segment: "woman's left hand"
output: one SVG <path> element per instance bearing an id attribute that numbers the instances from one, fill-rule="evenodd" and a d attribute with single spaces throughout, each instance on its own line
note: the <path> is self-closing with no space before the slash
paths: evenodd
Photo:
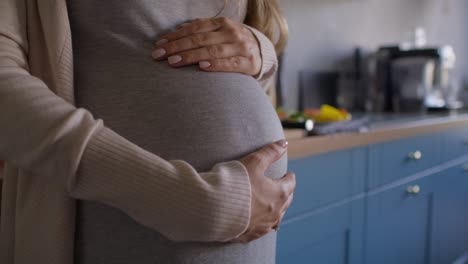
<path id="1" fill-rule="evenodd" d="M 260 73 L 262 62 L 259 45 L 257 39 L 249 29 L 242 24 L 224 17 L 208 19 L 198 19 L 191 22 L 182 24 L 179 28 L 172 32 L 160 36 L 152 53 L 153 58 L 157 60 L 168 60 L 169 66 L 178 67 L 195 64 L 199 64 L 200 70 L 209 71 L 236 72 L 254 76 Z"/>

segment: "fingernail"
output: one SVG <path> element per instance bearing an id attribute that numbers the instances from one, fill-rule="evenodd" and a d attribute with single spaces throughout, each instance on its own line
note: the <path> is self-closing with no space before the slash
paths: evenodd
<path id="1" fill-rule="evenodd" d="M 211 66 L 211 63 L 207 61 L 200 61 L 199 64 L 200 68 L 207 68 Z"/>
<path id="2" fill-rule="evenodd" d="M 285 140 L 283 139 L 278 141 L 275 143 L 284 148 L 287 148 L 288 144 L 289 143 Z"/>
<path id="3" fill-rule="evenodd" d="M 168 59 L 169 64 L 174 64 L 179 62 L 183 59 L 182 58 L 180 55 L 173 55 L 175 56 L 170 56 Z"/>
<path id="4" fill-rule="evenodd" d="M 156 59 L 160 57 L 161 57 L 166 54 L 166 53 L 165 49 L 159 48 L 155 50 L 152 53 L 152 57 Z"/>
<path id="5" fill-rule="evenodd" d="M 166 43 L 169 41 L 166 39 L 161 39 L 157 41 L 156 44 L 158 46 Z"/>

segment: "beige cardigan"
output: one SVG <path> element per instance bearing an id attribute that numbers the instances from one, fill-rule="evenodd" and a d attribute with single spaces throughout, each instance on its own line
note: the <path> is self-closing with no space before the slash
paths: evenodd
<path id="1" fill-rule="evenodd" d="M 0 236 L 0 264 L 20 263 L 59 264 L 73 263 L 73 243 L 74 239 L 75 199 L 91 199 L 119 208 L 142 224 L 157 230 L 173 240 L 228 241 L 242 233 L 248 225 L 250 210 L 250 184 L 246 168 L 238 160 L 219 164 L 207 172 L 199 173 L 182 160 L 166 161 L 128 141 L 105 126 L 102 120 L 96 120 L 86 109 L 77 109 L 73 104 L 73 70 L 70 27 L 68 20 L 65 0 L 1 0 L 0 5 L 0 125 L 0 159 L 6 160 L 1 209 Z M 259 40 L 263 58 L 262 74 L 258 79 L 264 83 L 273 76 L 276 69 L 276 58 L 273 46 L 264 35 L 252 29 Z"/>

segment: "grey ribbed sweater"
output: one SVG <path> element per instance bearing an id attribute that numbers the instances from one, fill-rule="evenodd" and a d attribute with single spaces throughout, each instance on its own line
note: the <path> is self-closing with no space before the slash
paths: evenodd
<path id="1" fill-rule="evenodd" d="M 213 16 L 221 8 L 223 1 L 209 0 L 199 1 L 194 5 L 188 0 L 174 2 L 149 0 L 131 1 L 117 1 L 69 0 L 69 15 L 71 21 L 75 63 L 75 97 L 78 106 L 88 109 L 98 118 L 103 119 L 110 128 L 131 141 L 166 160 L 185 160 L 198 171 L 208 171 L 217 163 L 236 159 L 266 144 L 283 138 L 282 130 L 272 106 L 257 80 L 243 74 L 202 72 L 195 66 L 176 69 L 170 67 L 164 62 L 155 62 L 149 55 L 156 36 L 190 19 Z M 229 243 L 178 243 L 172 242 L 159 233 L 141 225 L 120 210 L 98 202 L 82 201 L 78 205 L 77 220 L 76 261 L 81 264 L 130 263 L 240 263 L 271 264 L 275 262 L 275 232 L 249 244 Z M 246 2 L 242 1 L 239 11 L 233 0 L 221 14 L 241 22 L 245 14 Z M 188 184 L 184 186 L 166 186 L 166 191 L 171 188 L 181 202 L 189 204 L 190 200 L 199 198 L 187 192 L 184 196 L 180 191 L 192 187 Z M 286 166 L 286 156 L 268 170 L 268 175 L 277 178 L 285 174 Z M 165 212 L 159 212 L 161 217 L 175 219 L 185 215 L 168 207 Z M 225 221 L 237 221 L 229 215 L 237 214 L 233 207 L 233 213 L 224 213 Z M 217 213 L 205 210 L 207 223 Z M 154 192 L 161 192 L 161 186 L 154 186 Z M 89 166 L 84 159 L 83 168 Z"/>

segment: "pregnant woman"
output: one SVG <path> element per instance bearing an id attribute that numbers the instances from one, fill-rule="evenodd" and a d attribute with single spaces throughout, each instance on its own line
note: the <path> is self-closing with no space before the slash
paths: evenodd
<path id="1" fill-rule="evenodd" d="M 274 2 L 235 0 L 224 2 L 216 0 L 190 1 L 148 0 L 132 1 L 54 0 L 29 1 L 7 0 L 0 4 L 0 103 L 2 124 L 7 123 L 7 128 L 1 130 L 0 158 L 7 161 L 2 201 L 2 216 L 0 224 L 0 262 L 8 263 L 275 263 L 276 232 L 270 232 L 280 221 L 291 201 L 295 182 L 293 174 L 286 174 L 286 158 L 282 129 L 263 87 L 275 71 L 274 50 L 263 33 L 241 24 L 248 20 L 272 33 L 271 18 L 261 22 L 251 17 L 261 14 L 278 14 Z"/>

